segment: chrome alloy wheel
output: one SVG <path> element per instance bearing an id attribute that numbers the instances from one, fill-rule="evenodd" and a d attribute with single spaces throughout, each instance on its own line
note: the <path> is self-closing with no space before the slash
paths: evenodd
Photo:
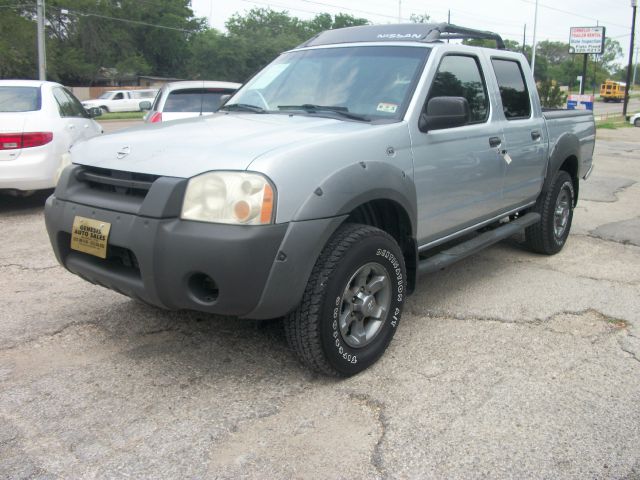
<path id="1" fill-rule="evenodd" d="M 558 239 L 562 238 L 566 230 L 570 214 L 571 206 L 571 196 L 569 187 L 565 184 L 562 188 L 556 202 L 554 213 L 554 234 L 557 240 Z"/>
<path id="2" fill-rule="evenodd" d="M 343 339 L 351 348 L 361 348 L 371 343 L 381 330 L 387 316 L 391 302 L 392 292 L 392 285 L 387 271 L 381 264 L 371 262 L 359 267 L 346 284 L 342 298 L 339 315 L 339 328 Z"/>

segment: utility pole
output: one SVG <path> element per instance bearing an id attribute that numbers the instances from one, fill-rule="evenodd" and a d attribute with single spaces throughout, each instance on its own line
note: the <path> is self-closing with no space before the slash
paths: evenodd
<path id="1" fill-rule="evenodd" d="M 535 62 L 537 45 L 536 40 L 537 27 L 538 7 L 538 0 L 536 0 L 535 5 L 534 25 L 533 36 L 532 52 L 531 67 L 532 73 L 534 76 L 534 83 L 535 81 Z"/>
<path id="2" fill-rule="evenodd" d="M 640 47 L 636 47 L 635 59 L 633 77 L 632 82 L 632 86 L 636 87 L 635 86 L 636 78 L 638 63 L 639 58 L 638 57 L 638 52 Z"/>
<path id="3" fill-rule="evenodd" d="M 451 24 L 451 12 L 449 8 L 448 12 L 447 23 L 450 24 Z M 450 41 L 447 37 L 447 43 L 451 42 Z"/>
<path id="4" fill-rule="evenodd" d="M 44 29 L 45 19 L 44 0 L 37 0 L 36 6 L 37 10 L 37 36 L 38 58 L 38 78 L 43 81 L 46 80 L 46 61 L 45 38 L 45 33 Z"/>
<path id="5" fill-rule="evenodd" d="M 398 0 L 398 23 L 402 23 L 402 0 Z"/>
<path id="6" fill-rule="evenodd" d="M 526 37 L 526 29 L 527 25 L 525 23 L 524 26 L 523 36 L 522 49 L 522 54 L 525 55 Z"/>
<path id="7" fill-rule="evenodd" d="M 623 118 L 627 119 L 627 110 L 629 98 L 629 94 L 631 78 L 631 74 L 633 59 L 633 55 L 635 35 L 636 12 L 637 10 L 637 0 L 631 0 L 631 4 L 633 12 L 632 17 L 631 37 L 630 41 L 630 45 L 629 58 L 626 79 L 625 93 L 624 97 L 623 114 Z"/>

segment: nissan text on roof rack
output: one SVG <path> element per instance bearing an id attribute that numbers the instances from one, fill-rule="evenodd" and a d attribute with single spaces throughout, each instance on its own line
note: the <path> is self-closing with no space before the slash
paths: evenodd
<path id="1" fill-rule="evenodd" d="M 567 241 L 581 181 L 591 173 L 596 128 L 590 111 L 542 111 L 531 72 L 523 55 L 506 51 L 499 35 L 445 24 L 409 24 L 354 27 L 324 32 L 277 58 L 240 89 L 214 115 L 150 125 L 94 139 L 72 149 L 72 161 L 46 205 L 46 226 L 58 261 L 70 271 L 94 283 L 162 308 L 194 310 L 254 319 L 283 317 L 288 341 L 300 360 L 311 369 L 333 376 L 351 376 L 373 364 L 384 353 L 400 323 L 403 307 L 420 276 L 443 268 L 502 239 L 523 232 L 530 249 L 549 256 L 560 251 Z M 489 38 L 496 41 L 496 49 L 444 43 L 444 39 Z"/>

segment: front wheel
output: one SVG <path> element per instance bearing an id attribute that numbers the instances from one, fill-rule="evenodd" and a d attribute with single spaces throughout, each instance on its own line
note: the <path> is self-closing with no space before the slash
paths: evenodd
<path id="1" fill-rule="evenodd" d="M 338 229 L 324 248 L 313 269 L 301 302 L 297 309 L 285 318 L 285 329 L 288 342 L 301 361 L 312 370 L 333 376 L 351 376 L 365 369 L 377 361 L 387 348 L 399 323 L 406 294 L 406 271 L 402 252 L 394 239 L 382 230 L 361 224 L 345 224 Z"/>
<path id="2" fill-rule="evenodd" d="M 557 253 L 562 249 L 568 237 L 571 228 L 575 199 L 574 186 L 571 177 L 566 171 L 560 170 L 555 175 L 548 190 L 542 193 L 533 210 L 541 214 L 541 221 L 526 229 L 526 241 L 529 248 L 535 252 L 550 255 Z"/>
<path id="3" fill-rule="evenodd" d="M 640 127 L 640 118 L 638 118 L 634 120 L 634 126 L 636 127 Z"/>

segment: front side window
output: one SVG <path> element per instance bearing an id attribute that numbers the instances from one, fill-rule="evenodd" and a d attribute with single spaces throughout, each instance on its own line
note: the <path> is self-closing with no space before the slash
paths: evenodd
<path id="1" fill-rule="evenodd" d="M 282 55 L 264 69 L 225 104 L 225 109 L 247 105 L 259 107 L 268 113 L 291 112 L 326 115 L 337 114 L 357 116 L 366 121 L 396 121 L 401 119 L 412 94 L 418 76 L 429 53 L 430 48 L 399 46 L 358 46 L 354 47 L 335 47 L 288 52 Z"/>
<path id="2" fill-rule="evenodd" d="M 0 86 L 0 112 L 19 112 L 36 111 L 41 109 L 41 92 L 40 87 L 6 86 Z"/>
<path id="3" fill-rule="evenodd" d="M 504 114 L 507 120 L 525 119 L 530 117 L 531 111 L 530 97 L 526 85 L 520 65 L 517 61 L 498 59 L 492 59 L 493 68 L 496 75 L 502 102 Z"/>
<path id="4" fill-rule="evenodd" d="M 445 96 L 464 97 L 468 102 L 470 109 L 470 116 L 469 123 L 481 123 L 487 120 L 489 112 L 489 101 L 485 84 L 477 59 L 471 56 L 455 55 L 447 55 L 442 59 L 432 85 L 427 101 L 432 98 Z"/>
<path id="5" fill-rule="evenodd" d="M 124 99 L 124 94 L 122 92 L 118 92 L 113 98 L 113 100 L 120 100 Z"/>
<path id="6" fill-rule="evenodd" d="M 85 118 L 88 116 L 81 103 L 69 92 L 65 89 L 61 88 L 53 88 L 53 94 L 59 108 L 60 117 L 78 117 Z"/>

